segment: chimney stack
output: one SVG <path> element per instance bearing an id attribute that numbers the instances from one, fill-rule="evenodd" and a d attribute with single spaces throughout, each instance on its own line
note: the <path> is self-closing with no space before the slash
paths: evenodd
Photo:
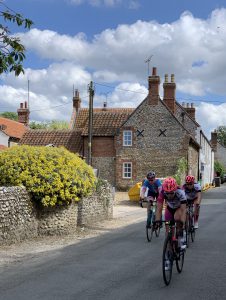
<path id="1" fill-rule="evenodd" d="M 19 122 L 25 125 L 26 126 L 30 125 L 29 124 L 29 116 L 30 112 L 28 108 L 27 101 L 23 102 L 25 103 L 20 103 L 20 107 L 21 108 L 17 109 L 18 118 L 18 122 Z"/>
<path id="2" fill-rule="evenodd" d="M 187 103 L 187 107 L 184 108 L 186 111 L 190 116 L 194 121 L 195 119 L 195 110 L 194 103 L 188 104 L 190 103 Z"/>
<path id="3" fill-rule="evenodd" d="M 153 75 L 148 77 L 149 89 L 149 104 L 152 105 L 156 105 L 158 104 L 159 96 L 159 92 L 160 78 L 157 74 L 157 70 L 156 67 L 153 67 L 152 74 Z"/>
<path id="4" fill-rule="evenodd" d="M 163 85 L 164 92 L 163 101 L 172 112 L 175 113 L 176 109 L 176 98 L 175 100 L 176 85 L 174 79 L 174 74 L 171 74 L 171 82 L 168 82 L 168 74 L 166 74 L 165 77 L 165 81 Z"/>
<path id="5" fill-rule="evenodd" d="M 73 98 L 73 107 L 76 111 L 77 113 L 80 108 L 81 106 L 81 100 L 79 96 L 79 92 L 76 88 Z"/>
<path id="6" fill-rule="evenodd" d="M 217 142 L 218 144 L 217 139 L 217 134 L 216 130 L 213 132 L 211 132 L 211 142 L 210 140 L 211 144 L 211 145 L 215 153 L 217 150 Z"/>

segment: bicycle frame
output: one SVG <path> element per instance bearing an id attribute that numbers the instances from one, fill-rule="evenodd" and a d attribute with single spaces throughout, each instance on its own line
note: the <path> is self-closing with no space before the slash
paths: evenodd
<path id="1" fill-rule="evenodd" d="M 178 273 L 181 273 L 183 268 L 184 258 L 184 251 L 181 252 L 180 247 L 178 244 L 177 223 L 174 221 L 165 221 L 166 226 L 170 226 L 168 228 L 168 232 L 165 239 L 164 243 L 162 260 L 162 264 L 163 278 L 166 285 L 169 285 L 170 281 L 171 281 L 173 265 L 174 259 L 176 262 L 176 266 Z M 166 269 L 166 261 L 168 264 L 168 269 Z"/>

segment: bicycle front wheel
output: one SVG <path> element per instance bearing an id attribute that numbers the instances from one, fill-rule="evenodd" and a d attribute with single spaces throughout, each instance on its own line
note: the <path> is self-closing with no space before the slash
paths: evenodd
<path id="1" fill-rule="evenodd" d="M 190 233 L 192 242 L 196 241 L 195 240 L 195 235 L 194 220 L 194 216 L 192 216 L 190 222 Z"/>
<path id="2" fill-rule="evenodd" d="M 153 230 L 154 232 L 153 225 L 147 226 L 146 224 L 146 233 L 147 241 L 150 242 L 151 242 L 153 235 Z"/>
<path id="3" fill-rule="evenodd" d="M 183 250 L 182 252 L 179 248 L 178 251 L 178 252 L 176 256 L 176 266 L 178 273 L 181 273 L 183 268 L 184 261 L 184 257 L 185 251 Z"/>
<path id="4" fill-rule="evenodd" d="M 169 285 L 171 280 L 172 275 L 173 263 L 173 252 L 171 240 L 171 237 L 168 235 L 165 240 L 163 249 L 162 262 L 162 266 L 163 278 L 166 285 Z"/>

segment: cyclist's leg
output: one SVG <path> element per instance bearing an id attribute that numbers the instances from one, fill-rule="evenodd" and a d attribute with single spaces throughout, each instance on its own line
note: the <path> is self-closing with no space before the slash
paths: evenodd
<path id="1" fill-rule="evenodd" d="M 178 237 L 180 237 L 180 245 L 182 249 L 186 247 L 185 243 L 186 243 L 185 223 L 186 219 L 186 203 L 182 204 L 181 205 L 175 212 L 174 217 L 174 218 L 177 223 L 177 229 Z M 184 239 L 185 236 L 185 241 Z"/>
<path id="2" fill-rule="evenodd" d="M 194 204 L 194 217 L 195 227 L 197 230 L 198 226 L 198 222 L 200 209 L 201 197 L 197 197 L 199 198 L 195 199 Z"/>
<path id="3" fill-rule="evenodd" d="M 165 222 L 173 221 L 174 220 L 174 216 L 175 210 L 170 208 L 168 205 L 165 209 L 165 217 L 164 215 Z M 166 236 L 168 233 L 169 229 L 169 225 L 166 224 L 165 226 L 166 232 Z"/>
<path id="4" fill-rule="evenodd" d="M 152 216 L 152 202 L 150 201 L 148 201 L 147 206 L 147 227 L 150 227 L 151 226 Z"/>

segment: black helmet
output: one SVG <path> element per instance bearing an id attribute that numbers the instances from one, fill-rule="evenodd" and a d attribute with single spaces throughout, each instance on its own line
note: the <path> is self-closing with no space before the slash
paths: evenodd
<path id="1" fill-rule="evenodd" d="M 148 180 L 149 180 L 155 177 L 155 172 L 153 171 L 149 171 L 151 172 L 148 172 L 147 176 L 146 176 Z"/>

